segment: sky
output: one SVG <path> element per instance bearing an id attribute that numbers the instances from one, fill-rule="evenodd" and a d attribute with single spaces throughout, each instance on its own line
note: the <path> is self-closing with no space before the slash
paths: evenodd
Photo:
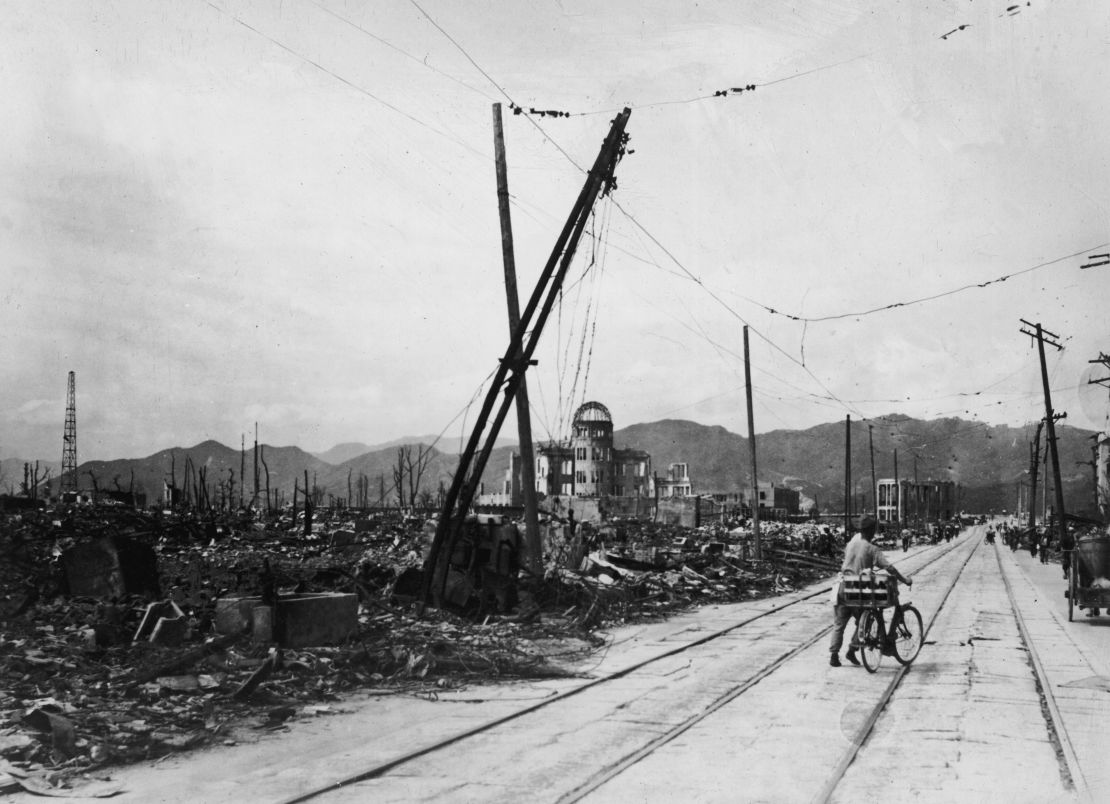
<path id="1" fill-rule="evenodd" d="M 0 396 L 0 456 L 60 460 L 69 370 L 76 373 L 78 461 L 135 457 L 211 439 L 236 447 L 242 438 L 321 452 L 340 442 L 379 443 L 410 434 L 442 433 L 447 451 L 468 434 L 508 336 L 492 132 L 493 103 L 501 103 L 520 297 L 527 300 L 617 110 L 629 106 L 629 151 L 617 168 L 617 190 L 599 202 L 528 374 L 535 437 L 559 438 L 583 400 L 603 401 L 618 427 L 671 417 L 746 432 L 742 327 L 749 327 L 756 432 L 899 415 L 1021 425 L 1044 416 L 1038 355 L 1020 320 L 1043 324 L 1065 349 L 1047 349 L 1053 404 L 1075 427 L 1106 427 L 1107 393 L 1088 383 L 1093 359 L 1110 350 L 1110 266 L 1082 268 L 1110 251 L 1110 7 L 1103 4 L 972 2 L 697 2 L 542 0 L 503 2 L 292 0 L 135 0 L 33 4 L 0 0 L 0 89 L 7 111 L 0 132 L 0 299 L 7 336 Z M 570 112 L 569 118 L 512 113 L 510 106 Z"/>

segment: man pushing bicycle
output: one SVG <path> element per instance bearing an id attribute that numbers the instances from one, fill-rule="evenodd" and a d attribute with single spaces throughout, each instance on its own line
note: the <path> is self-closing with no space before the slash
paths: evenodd
<path id="1" fill-rule="evenodd" d="M 865 515 L 859 522 L 860 532 L 847 544 L 840 573 L 858 573 L 876 566 L 885 569 L 901 583 L 912 586 L 912 582 L 898 571 L 885 557 L 882 550 L 871 543 L 878 523 L 870 516 Z M 830 643 L 830 666 L 835 667 L 841 666 L 839 655 L 843 642 L 844 631 L 850 618 L 858 617 L 861 607 L 844 605 L 843 591 L 838 585 L 836 601 L 834 605 L 834 626 Z M 856 655 L 856 646 L 854 633 L 845 657 L 856 666 L 860 663 Z"/>

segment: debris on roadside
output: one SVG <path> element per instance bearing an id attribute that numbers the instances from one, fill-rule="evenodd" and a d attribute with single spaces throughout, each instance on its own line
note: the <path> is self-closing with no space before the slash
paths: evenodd
<path id="1" fill-rule="evenodd" d="M 334 714 L 347 695 L 424 695 L 496 679 L 566 676 L 562 660 L 582 656 L 600 644 L 597 628 L 663 616 L 691 605 L 746 600 L 786 591 L 828 574 L 832 566 L 801 537 L 805 526 L 768 524 L 764 529 L 764 560 L 752 560 L 750 534 L 718 525 L 695 529 L 628 521 L 568 529 L 555 520 L 546 524 L 544 577 L 523 579 L 511 610 L 501 605 L 469 617 L 433 609 L 418 617 L 412 605 L 430 529 L 422 518 L 318 511 L 310 538 L 291 516 L 222 513 L 204 519 L 184 514 L 84 507 L 62 513 L 26 512 L 0 519 L 0 791 L 11 785 L 59 786 L 76 773 L 91 774 L 80 795 L 100 796 L 109 784 L 95 775 L 103 768 L 207 745 L 249 740 L 249 730 L 283 728 L 296 719 Z"/>

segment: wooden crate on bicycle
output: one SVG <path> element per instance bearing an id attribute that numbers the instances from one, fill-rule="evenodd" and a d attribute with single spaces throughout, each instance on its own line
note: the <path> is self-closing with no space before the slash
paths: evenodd
<path id="1" fill-rule="evenodd" d="M 864 570 L 859 573 L 843 572 L 841 586 L 843 602 L 845 606 L 890 608 L 898 603 L 895 577 L 883 570 Z"/>

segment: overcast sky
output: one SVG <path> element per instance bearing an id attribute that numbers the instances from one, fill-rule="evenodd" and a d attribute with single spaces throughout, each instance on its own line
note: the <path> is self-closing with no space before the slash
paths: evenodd
<path id="1" fill-rule="evenodd" d="M 491 106 L 502 102 L 521 297 L 529 293 L 617 109 L 629 105 L 631 141 L 612 200 L 601 203 L 530 375 L 536 437 L 559 436 L 584 398 L 606 403 L 618 426 L 679 417 L 746 433 L 741 326 L 750 324 L 757 432 L 896 413 L 925 418 L 953 416 L 1017 425 L 1043 416 L 1039 367 L 1018 318 L 1044 324 L 1066 347 L 1048 354 L 1055 404 L 1075 426 L 1103 427 L 1105 393 L 1084 408 L 1078 395 L 1091 360 L 1110 348 L 1110 266 L 1082 269 L 1091 255 L 1110 252 L 1110 5 L 976 2 L 676 2 L 553 0 L 527 2 L 152 0 L 0 4 L 0 93 L 6 108 L 0 138 L 0 295 L 7 338 L 0 396 L 0 457 L 60 459 L 68 370 L 76 371 L 79 460 L 135 457 L 212 438 L 234 447 L 258 423 L 263 442 L 320 451 L 342 441 L 381 442 L 404 435 L 445 432 L 451 450 L 474 420 L 473 400 L 508 342 L 494 175 Z M 510 103 L 574 113 L 568 118 L 513 116 Z M 871 314 L 828 319 L 966 288 L 972 289 Z M 751 84 L 756 91 L 713 98 L 714 91 Z"/>

